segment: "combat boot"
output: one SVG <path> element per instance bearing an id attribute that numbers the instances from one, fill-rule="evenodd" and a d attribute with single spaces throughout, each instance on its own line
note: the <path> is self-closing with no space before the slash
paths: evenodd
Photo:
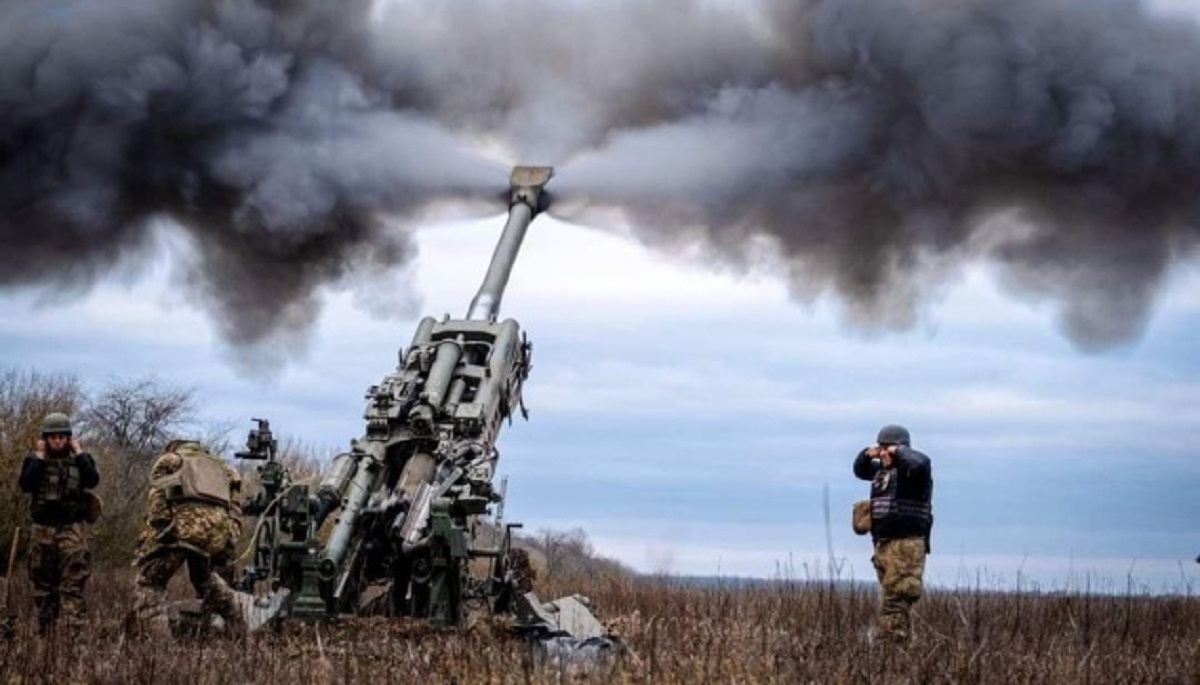
<path id="1" fill-rule="evenodd" d="M 170 635 L 169 622 L 166 614 L 167 588 L 139 584 L 135 587 L 133 605 L 126 614 L 123 623 L 123 628 L 126 635 L 133 639 L 151 638 L 158 639 Z"/>
<path id="2" fill-rule="evenodd" d="M 231 635 L 239 636 L 261 630 L 284 611 L 290 594 L 287 589 L 281 589 L 266 597 L 257 598 L 247 593 L 235 591 L 220 577 L 213 576 L 209 597 L 210 608 L 224 619 L 227 632 Z"/>
<path id="3" fill-rule="evenodd" d="M 237 593 L 242 611 L 246 628 L 250 632 L 256 632 L 269 625 L 276 618 L 282 615 L 287 605 L 290 594 L 289 589 L 283 588 L 265 597 L 256 598 L 244 593 Z"/>

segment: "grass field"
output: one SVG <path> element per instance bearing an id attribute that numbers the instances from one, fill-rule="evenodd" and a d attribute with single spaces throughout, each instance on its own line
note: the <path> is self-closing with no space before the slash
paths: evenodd
<path id="1" fill-rule="evenodd" d="M 331 625 L 292 624 L 282 631 L 241 641 L 224 639 L 163 643 L 128 641 L 120 635 L 120 619 L 129 599 L 129 572 L 98 572 L 89 588 L 92 615 L 80 635 L 33 636 L 26 585 L 19 581 L 14 594 L 22 611 L 15 639 L 0 645 L 0 682 L 145 683 L 546 683 L 573 682 L 710 683 L 1200 683 L 1200 602 L 1198 598 L 1040 593 L 1009 594 L 978 590 L 930 592 L 917 606 L 915 642 L 906 650 L 872 645 L 866 636 L 878 599 L 872 587 L 803 583 L 689 586 L 651 578 L 567 578 L 541 583 L 538 591 L 544 598 L 578 590 L 592 597 L 598 612 L 629 647 L 628 655 L 583 669 L 545 661 L 531 646 L 488 624 L 457 634 L 397 620 L 355 619 Z"/>

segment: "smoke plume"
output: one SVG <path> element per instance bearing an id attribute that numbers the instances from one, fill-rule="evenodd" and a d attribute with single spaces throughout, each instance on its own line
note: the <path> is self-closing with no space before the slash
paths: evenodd
<path id="1" fill-rule="evenodd" d="M 186 0 L 115 0 L 98 3 L 81 1 L 5 0 L 0 10 L 0 180 L 0 286 L 38 285 L 82 289 L 122 262 L 135 261 L 146 246 L 153 219 L 167 216 L 187 229 L 198 256 L 185 279 L 213 313 L 223 335 L 234 345 L 264 341 L 274 334 L 306 329 L 316 315 L 318 284 L 391 279 L 413 256 L 411 237 L 385 220 L 386 214 L 403 216 L 445 196 L 463 197 L 493 191 L 504 170 L 482 162 L 442 126 L 414 112 L 396 93 L 377 88 L 353 65 L 357 47 L 367 35 L 367 4 L 355 2 L 338 3 L 336 16 L 296 3 L 287 12 L 251 2 Z"/>
<path id="2" fill-rule="evenodd" d="M 1138 3 L 1071 0 L 826 0 L 774 10 L 772 28 L 776 45 L 808 35 L 805 53 L 772 59 L 769 79 L 728 80 L 693 108 L 647 126 L 611 130 L 602 145 L 563 170 L 553 189 L 583 205 L 623 207 L 644 240 L 657 245 L 700 240 L 715 257 L 741 264 L 755 259 L 764 238 L 780 254 L 796 297 L 809 300 L 829 290 L 842 297 L 850 320 L 872 327 L 911 326 L 924 299 L 969 259 L 992 260 L 1013 289 L 1057 302 L 1064 331 L 1081 349 L 1100 349 L 1135 338 L 1145 324 L 1157 291 L 1174 260 L 1194 255 L 1199 235 L 1196 192 L 1200 182 L 1200 78 L 1193 66 L 1200 58 L 1200 40 L 1195 25 L 1157 19 Z"/>
<path id="3" fill-rule="evenodd" d="M 1011 288 L 1058 303 L 1065 332 L 1082 348 L 1099 349 L 1136 337 L 1172 264 L 1196 253 L 1200 145 L 1199 37 L 1195 25 L 1161 20 L 1133 0 L 763 0 L 759 2 L 524 0 L 405 1 L 127 0 L 5 0 L 0 13 L 0 266 L 0 286 L 85 286 L 141 252 L 152 220 L 165 215 L 186 228 L 199 255 L 188 278 L 234 345 L 263 342 L 281 331 L 303 331 L 316 314 L 319 285 L 374 282 L 396 276 L 414 256 L 407 225 L 432 201 L 476 198 L 503 190 L 506 169 L 482 156 L 557 165 L 554 212 L 587 220 L 595 209 L 619 210 L 650 246 L 697 244 L 722 264 L 753 266 L 767 249 L 800 300 L 836 294 L 851 321 L 875 328 L 910 327 L 925 300 L 970 259 L 994 262 Z"/>

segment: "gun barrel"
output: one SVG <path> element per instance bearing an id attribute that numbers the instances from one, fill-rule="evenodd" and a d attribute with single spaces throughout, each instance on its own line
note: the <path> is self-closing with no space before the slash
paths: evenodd
<path id="1" fill-rule="evenodd" d="M 519 166 L 513 169 L 510 179 L 510 184 L 512 191 L 508 219 L 496 247 L 481 287 L 471 302 L 466 318 L 470 320 L 493 321 L 498 314 L 500 303 L 518 252 L 529 224 L 540 209 L 541 192 L 553 173 L 553 167 Z"/>
<path id="2" fill-rule="evenodd" d="M 355 532 L 359 514 L 365 506 L 374 488 L 379 461 L 372 455 L 363 455 L 358 463 L 358 467 L 348 484 L 342 499 L 342 510 L 336 521 L 325 547 L 319 570 L 322 577 L 330 581 L 338 572 L 349 548 L 351 540 Z"/>
<path id="3" fill-rule="evenodd" d="M 334 458 L 328 473 L 319 484 L 317 491 L 317 508 L 314 518 L 314 527 L 319 529 L 330 512 L 342 504 L 343 495 L 349 487 L 358 469 L 358 459 L 354 453 L 343 453 Z"/>

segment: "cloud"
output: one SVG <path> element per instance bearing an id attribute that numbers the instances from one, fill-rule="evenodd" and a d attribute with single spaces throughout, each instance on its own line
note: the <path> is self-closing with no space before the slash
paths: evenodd
<path id="1" fill-rule="evenodd" d="M 937 0 L 716 3 L 706 1 L 573 3 L 521 0 L 457 3 L 289 2 L 166 0 L 156 3 L 13 0 L 0 10 L 6 108 L 1 113 L 0 224 L 0 287 L 80 293 L 152 252 L 153 224 L 168 216 L 193 246 L 177 286 L 209 314 L 218 335 L 252 364 L 282 363 L 303 353 L 327 288 L 351 288 L 374 314 L 411 315 L 417 304 L 409 274 L 416 256 L 411 227 L 432 206 L 454 202 L 462 213 L 502 197 L 504 168 L 495 156 L 559 165 L 550 210 L 601 225 L 614 215 L 624 217 L 622 231 L 669 258 L 683 253 L 735 274 L 767 267 L 797 303 L 823 303 L 849 326 L 871 335 L 929 325 L 929 308 L 980 261 L 995 267 L 1009 294 L 1046 304 L 1055 323 L 1079 349 L 1093 352 L 1127 345 L 1143 333 L 1172 269 L 1196 255 L 1197 128 L 1187 115 L 1200 90 L 1191 66 L 1200 50 L 1197 24 L 1166 20 L 1139 2 Z M 698 283 L 663 275 L 670 293 Z M 631 293 L 614 285 L 612 302 Z"/>
<path id="2" fill-rule="evenodd" d="M 609 235 L 541 219 L 531 227 L 529 249 L 520 256 L 502 312 L 519 320 L 535 342 L 534 367 L 527 389 L 532 417 L 504 428 L 499 472 L 510 477 L 508 515 L 532 528 L 582 525 L 604 551 L 646 570 L 774 574 L 780 564 L 826 564 L 821 488 L 829 484 L 837 555 L 849 555 L 858 578 L 871 578 L 863 541 L 844 530 L 843 512 L 866 488 L 849 473 L 849 460 L 883 422 L 904 420 L 936 462 L 939 549 L 930 561 L 941 582 L 956 583 L 957 560 L 1013 578 L 1025 554 L 1027 570 L 1047 558 L 1047 583 L 1100 558 L 1109 577 L 1123 578 L 1124 557 L 1144 559 L 1160 577 L 1175 544 L 1188 545 L 1187 527 L 1198 513 L 1180 485 L 1200 476 L 1186 447 L 1200 440 L 1200 419 L 1179 408 L 1197 405 L 1199 369 L 1192 364 L 1196 309 L 1171 305 L 1191 295 L 1169 291 L 1144 342 L 1096 357 L 1077 355 L 1046 326 L 1027 325 L 1037 309 L 1004 297 L 984 270 L 944 301 L 937 329 L 880 337 L 847 336 L 828 305 L 794 309 L 780 284 L 751 273 L 714 273 L 685 259 L 670 262 Z M 171 248 L 165 248 L 140 282 L 105 284 L 82 299 L 46 304 L 38 292 L 9 293 L 0 300 L 0 355 L 12 363 L 80 374 L 85 381 L 150 372 L 197 389 L 206 413 L 223 421 L 267 414 L 278 431 L 339 450 L 362 431 L 362 390 L 395 367 L 397 349 L 407 344 L 417 322 L 409 316 L 374 316 L 355 305 L 354 293 L 329 287 L 318 292 L 323 308 L 305 359 L 264 377 L 221 363 L 222 344 L 210 321 L 169 289 Z M 411 277 L 429 315 L 462 314 L 479 284 L 503 216 L 420 230 L 415 245 L 428 259 L 415 264 Z M 1074 548 L 1076 566 L 1062 563 Z"/>

